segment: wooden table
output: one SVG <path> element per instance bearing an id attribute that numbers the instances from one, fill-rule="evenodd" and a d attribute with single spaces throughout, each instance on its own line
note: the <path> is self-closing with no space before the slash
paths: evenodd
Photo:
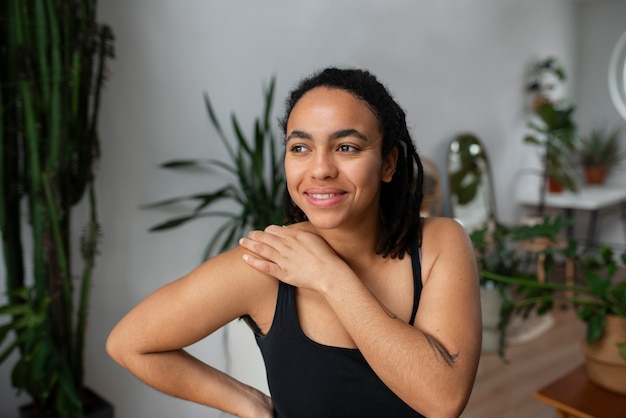
<path id="1" fill-rule="evenodd" d="M 565 418 L 569 416 L 580 418 L 626 418 L 626 397 L 606 390 L 590 382 L 587 376 L 585 365 L 583 364 L 545 387 L 534 393 L 535 397 L 541 401 L 556 408 L 556 418 Z"/>

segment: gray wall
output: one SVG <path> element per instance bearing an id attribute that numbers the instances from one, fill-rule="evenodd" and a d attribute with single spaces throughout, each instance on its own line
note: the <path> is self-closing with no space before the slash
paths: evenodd
<path id="1" fill-rule="evenodd" d="M 171 173 L 156 168 L 161 161 L 181 157 L 226 157 L 205 114 L 201 93 L 208 91 L 223 121 L 234 109 L 246 128 L 262 107 L 261 87 L 274 73 L 277 77 L 277 116 L 282 106 L 282 98 L 300 77 L 326 65 L 346 65 L 370 68 L 388 86 L 405 109 L 419 151 L 442 167 L 448 143 L 458 133 L 470 130 L 483 139 L 492 160 L 499 216 L 503 221 L 514 221 L 520 214 L 514 199 L 514 186 L 526 152 L 522 142 L 529 110 L 524 88 L 526 71 L 532 60 L 556 53 L 571 70 L 572 94 L 579 96 L 585 124 L 602 117 L 616 119 L 616 114 L 607 101 L 605 82 L 607 55 L 625 25 L 618 17 L 626 15 L 625 2 L 604 0 L 579 3 L 571 0 L 421 0 L 269 1 L 141 0 L 100 2 L 100 19 L 110 24 L 115 32 L 117 57 L 112 63 L 101 114 L 102 159 L 98 177 L 98 195 L 104 238 L 94 280 L 87 358 L 87 383 L 115 404 L 118 418 L 219 416 L 218 412 L 158 394 L 113 363 L 103 351 L 108 330 L 134 305 L 158 287 L 186 273 L 200 261 L 203 246 L 218 223 L 208 220 L 162 234 L 148 234 L 147 229 L 175 212 L 140 210 L 140 204 L 175 195 L 210 190 L 223 182 L 225 178 Z M 227 357 L 221 332 L 191 347 L 194 353 L 217 367 L 226 368 Z M 15 397 L 8 381 L 9 364 L 0 367 L 0 417 L 14 417 L 16 406 L 26 399 Z"/>
<path id="2" fill-rule="evenodd" d="M 587 132 L 592 128 L 605 125 L 611 127 L 625 123 L 611 101 L 607 79 L 611 54 L 617 41 L 626 30 L 626 0 L 598 0 L 581 3 L 578 17 L 577 48 L 579 58 L 576 63 L 577 79 L 575 96 L 577 105 L 576 116 L 581 133 Z M 597 227 L 598 235 L 603 242 L 621 244 L 625 242 L 626 227 L 620 225 L 620 214 L 618 210 L 606 210 L 599 219 Z M 626 164 L 622 164 L 618 169 L 611 173 L 607 181 L 611 186 L 626 188 Z M 577 218 L 579 229 L 585 228 L 588 217 L 583 214 Z"/>

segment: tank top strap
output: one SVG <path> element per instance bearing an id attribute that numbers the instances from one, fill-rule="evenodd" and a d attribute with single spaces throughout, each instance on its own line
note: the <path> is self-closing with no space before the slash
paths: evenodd
<path id="1" fill-rule="evenodd" d="M 299 327 L 296 304 L 295 289 L 292 285 L 279 281 L 276 306 L 273 322 L 268 334 L 271 334 L 274 329 L 286 330 L 290 332 L 296 331 Z"/>
<path id="2" fill-rule="evenodd" d="M 413 276 L 414 292 L 414 298 L 413 303 L 412 314 L 409 323 L 410 325 L 414 325 L 414 323 L 420 300 L 422 288 L 421 259 L 422 255 L 421 249 L 418 245 L 416 237 L 412 242 L 411 247 L 411 256 Z"/>

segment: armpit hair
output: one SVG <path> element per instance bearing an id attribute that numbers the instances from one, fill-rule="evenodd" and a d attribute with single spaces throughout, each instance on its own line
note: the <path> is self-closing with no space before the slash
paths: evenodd
<path id="1" fill-rule="evenodd" d="M 260 328 L 256 323 L 250 316 L 251 315 L 244 315 L 239 318 L 239 319 L 244 321 L 251 329 L 256 337 L 262 337 L 265 335 L 264 334 Z"/>

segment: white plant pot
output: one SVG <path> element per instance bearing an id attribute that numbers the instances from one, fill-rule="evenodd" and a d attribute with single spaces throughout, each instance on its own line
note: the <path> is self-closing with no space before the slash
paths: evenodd
<path id="1" fill-rule="evenodd" d="M 481 308 L 482 322 L 482 351 L 487 352 L 494 352 L 498 350 L 500 334 L 498 329 L 498 325 L 500 318 L 500 310 L 502 303 L 502 299 L 498 289 L 494 288 L 489 289 L 482 287 L 480 289 Z"/>

